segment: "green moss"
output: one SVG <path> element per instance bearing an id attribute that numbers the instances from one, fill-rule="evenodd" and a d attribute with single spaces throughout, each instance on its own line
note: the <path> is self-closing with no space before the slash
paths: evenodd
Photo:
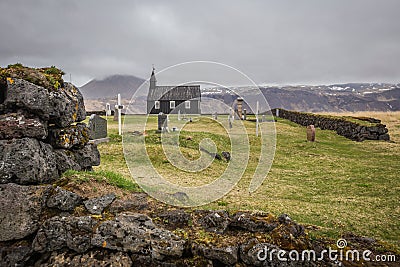
<path id="1" fill-rule="evenodd" d="M 9 65 L 5 68 L 0 68 L 0 79 L 4 81 L 7 77 L 16 78 L 22 79 L 37 85 L 45 88 L 49 90 L 57 90 L 62 87 L 64 82 L 62 77 L 65 73 L 59 69 L 54 66 L 43 68 L 32 68 L 24 66 L 20 63 L 18 63 Z"/>

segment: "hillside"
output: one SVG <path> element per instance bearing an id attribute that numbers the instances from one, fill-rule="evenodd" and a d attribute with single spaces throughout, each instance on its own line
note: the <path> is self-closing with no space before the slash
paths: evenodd
<path id="1" fill-rule="evenodd" d="M 133 94 L 142 84 L 145 80 L 132 75 L 123 75 L 117 74 L 115 75 L 110 75 L 103 79 L 94 79 L 89 82 L 81 87 L 80 89 L 85 99 L 97 99 L 114 98 L 119 92 L 123 98 L 130 98 Z"/>

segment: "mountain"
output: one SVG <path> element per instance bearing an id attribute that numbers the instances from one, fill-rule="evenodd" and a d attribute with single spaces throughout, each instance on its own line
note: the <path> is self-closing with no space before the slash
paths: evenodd
<path id="1" fill-rule="evenodd" d="M 204 113 L 208 113 L 217 110 L 218 113 L 226 113 L 230 110 L 225 106 L 216 104 L 215 100 L 224 102 L 227 106 L 231 106 L 234 102 L 238 95 L 243 96 L 248 103 L 255 104 L 258 100 L 260 90 L 269 104 L 270 108 L 281 108 L 292 110 L 311 112 L 371 111 L 400 111 L 400 84 L 376 83 L 349 83 L 345 84 L 319 85 L 292 85 L 276 86 L 262 85 L 258 88 L 251 86 L 247 86 L 224 88 L 216 87 L 206 88 L 202 88 L 202 99 L 201 108 Z M 104 110 L 106 103 L 110 103 L 112 107 L 116 104 L 116 94 L 121 93 L 123 105 L 129 106 L 129 111 L 125 112 L 140 113 L 145 112 L 146 102 L 146 95 L 136 96 L 133 106 L 128 104 L 132 96 L 145 80 L 131 75 L 114 75 L 101 79 L 94 79 L 80 88 L 84 96 L 87 111 Z M 243 107 L 248 109 L 248 104 Z M 143 93 L 148 92 L 145 89 Z M 144 85 L 147 89 L 148 85 Z"/>
<path id="2" fill-rule="evenodd" d="M 400 111 L 400 84 L 366 83 L 351 83 L 349 84 L 319 85 L 317 86 L 301 85 L 293 86 L 261 86 L 258 88 L 246 86 L 242 87 L 222 88 L 211 88 L 202 90 L 202 96 L 204 96 L 221 101 L 230 106 L 238 95 L 244 97 L 246 101 L 255 104 L 260 96 L 260 91 L 268 102 L 270 108 L 281 108 L 291 110 L 310 112 L 337 112 L 348 111 L 352 112 L 357 111 Z M 244 108 L 249 108 L 246 104 Z"/>
<path id="3" fill-rule="evenodd" d="M 103 79 L 95 79 L 90 81 L 86 84 L 81 87 L 80 89 L 85 99 L 100 99 L 115 98 L 118 93 L 120 93 L 122 98 L 131 98 L 136 91 L 145 81 L 144 79 L 131 75 L 123 75 L 118 74 L 109 76 Z"/>

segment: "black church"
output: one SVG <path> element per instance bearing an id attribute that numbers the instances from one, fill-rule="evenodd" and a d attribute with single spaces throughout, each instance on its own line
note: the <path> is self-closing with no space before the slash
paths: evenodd
<path id="1" fill-rule="evenodd" d="M 200 85 L 190 85 L 168 86 L 157 86 L 157 83 L 154 71 L 154 67 L 151 74 L 150 82 L 149 91 L 147 98 L 147 114 L 158 114 L 161 112 L 165 114 L 175 113 L 176 115 L 179 110 L 181 114 L 201 114 L 200 106 L 201 96 Z"/>

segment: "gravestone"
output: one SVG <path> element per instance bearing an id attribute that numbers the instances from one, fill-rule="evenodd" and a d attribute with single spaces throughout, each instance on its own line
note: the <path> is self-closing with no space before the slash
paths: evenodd
<path id="1" fill-rule="evenodd" d="M 106 116 L 110 116 L 111 114 L 111 107 L 109 103 L 106 103 Z"/>
<path id="2" fill-rule="evenodd" d="M 158 130 L 161 131 L 167 131 L 168 127 L 168 124 L 167 115 L 161 112 L 158 115 Z"/>
<path id="3" fill-rule="evenodd" d="M 218 114 L 216 111 L 213 115 L 213 119 L 216 120 L 218 119 Z"/>
<path id="4" fill-rule="evenodd" d="M 89 129 L 90 134 L 89 135 L 89 139 L 93 140 L 95 139 L 106 138 L 107 136 L 107 120 L 103 118 L 98 115 L 94 114 L 92 114 L 89 119 L 88 127 Z"/>
<path id="5" fill-rule="evenodd" d="M 119 116 L 118 109 L 114 109 L 114 114 L 113 121 L 118 121 L 119 120 Z"/>
<path id="6" fill-rule="evenodd" d="M 308 126 L 307 127 L 307 141 L 314 142 L 315 140 L 315 129 L 314 125 L 310 125 Z"/>
<path id="7" fill-rule="evenodd" d="M 278 117 L 279 117 L 279 109 L 276 109 L 276 110 L 275 114 L 276 112 L 275 116 Z"/>
<path id="8" fill-rule="evenodd" d="M 243 98 L 239 98 L 241 97 L 237 98 L 237 114 L 240 120 L 242 119 L 242 112 Z"/>
<path id="9" fill-rule="evenodd" d="M 229 115 L 228 116 L 228 120 L 229 128 L 233 128 L 232 127 L 233 116 Z"/>

